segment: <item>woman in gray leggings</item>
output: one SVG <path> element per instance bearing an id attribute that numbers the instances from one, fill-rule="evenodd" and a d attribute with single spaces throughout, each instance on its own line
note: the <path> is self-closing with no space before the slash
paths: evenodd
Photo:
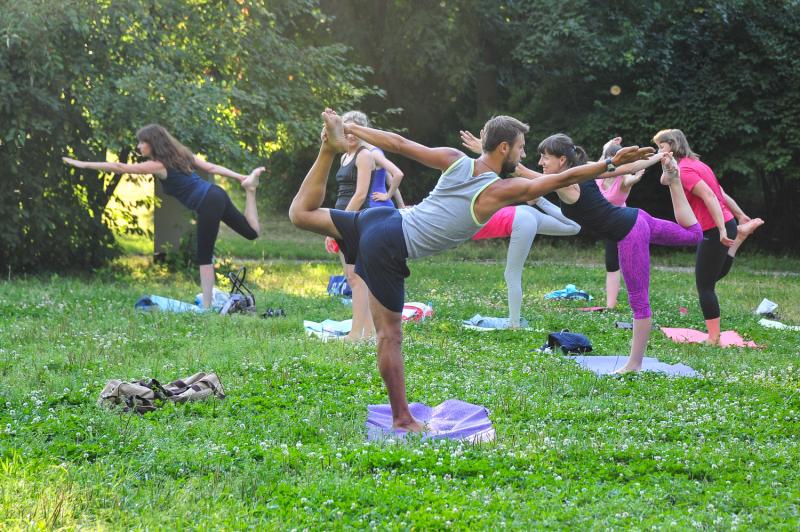
<path id="1" fill-rule="evenodd" d="M 505 273 L 508 295 L 509 317 L 509 328 L 516 328 L 520 327 L 520 314 L 522 298 L 522 272 L 534 240 L 537 234 L 556 236 L 568 236 L 577 234 L 580 230 L 580 226 L 563 215 L 560 209 L 544 198 L 540 198 L 533 203 L 537 208 L 527 205 L 522 205 L 505 207 L 494 214 L 482 229 L 471 238 L 474 240 L 510 237 Z"/>

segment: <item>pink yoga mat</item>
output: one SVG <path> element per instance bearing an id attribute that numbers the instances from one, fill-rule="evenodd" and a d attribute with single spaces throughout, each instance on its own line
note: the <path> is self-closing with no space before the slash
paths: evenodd
<path id="1" fill-rule="evenodd" d="M 672 328 L 662 327 L 661 331 L 673 341 L 681 343 L 703 343 L 707 338 L 707 333 L 692 329 L 686 328 Z M 720 345 L 723 347 L 735 346 L 742 347 L 751 347 L 756 348 L 761 347 L 752 341 L 746 341 L 735 331 L 725 331 L 720 333 Z"/>

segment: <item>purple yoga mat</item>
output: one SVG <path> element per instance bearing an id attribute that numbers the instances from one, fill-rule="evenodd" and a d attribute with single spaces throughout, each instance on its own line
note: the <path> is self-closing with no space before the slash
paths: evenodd
<path id="1" fill-rule="evenodd" d="M 409 407 L 414 418 L 426 425 L 426 429 L 422 436 L 423 439 L 443 439 L 464 440 L 476 443 L 495 440 L 495 432 L 485 407 L 464 402 L 459 400 L 450 399 L 433 408 L 421 403 L 411 403 Z M 391 405 L 368 405 L 368 415 L 366 423 L 368 440 L 377 440 L 389 438 L 405 437 L 406 431 L 393 431 L 392 425 Z"/>
<path id="2" fill-rule="evenodd" d="M 599 375 L 605 375 L 612 374 L 615 370 L 624 366 L 628 359 L 628 355 L 615 355 L 611 356 L 572 356 L 566 357 L 576 361 L 581 366 Z M 641 371 L 649 371 L 662 373 L 673 376 L 696 377 L 698 373 L 692 368 L 683 364 L 670 364 L 664 363 L 655 358 L 649 357 L 644 357 Z"/>

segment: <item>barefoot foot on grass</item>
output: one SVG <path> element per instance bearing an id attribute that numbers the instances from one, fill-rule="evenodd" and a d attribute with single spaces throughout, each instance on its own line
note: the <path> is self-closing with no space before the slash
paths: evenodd
<path id="1" fill-rule="evenodd" d="M 425 425 L 415 419 L 411 418 L 410 420 L 404 421 L 394 421 L 392 428 L 395 431 L 404 431 L 416 433 L 423 432 L 425 429 Z"/>
<path id="2" fill-rule="evenodd" d="M 617 374 L 619 375 L 634 372 L 639 372 L 641 369 L 641 365 L 637 366 L 639 367 L 634 366 L 630 366 L 626 364 L 626 365 L 612 372 L 612 374 Z"/>

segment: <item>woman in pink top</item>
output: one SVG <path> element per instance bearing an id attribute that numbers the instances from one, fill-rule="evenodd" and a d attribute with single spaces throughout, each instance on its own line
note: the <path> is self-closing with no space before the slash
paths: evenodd
<path id="1" fill-rule="evenodd" d="M 603 196 L 612 204 L 621 207 L 625 207 L 627 198 L 633 186 L 641 180 L 644 170 L 640 170 L 634 174 L 622 175 L 606 178 L 597 178 L 596 182 Z M 616 306 L 621 284 L 621 278 L 617 242 L 612 240 L 605 240 L 605 262 L 607 274 L 606 279 L 606 307 L 611 310 Z M 616 137 L 604 145 L 602 159 L 613 157 L 621 148 L 621 137 Z"/>
<path id="2" fill-rule="evenodd" d="M 580 225 L 564 216 L 560 209 L 544 198 L 539 198 L 533 203 L 539 210 L 529 205 L 508 206 L 497 211 L 481 229 L 473 236 L 472 240 L 499 238 L 510 238 L 504 277 L 507 284 L 510 328 L 518 328 L 520 324 L 520 316 L 522 297 L 522 273 L 536 234 L 559 236 L 576 235 L 580 230 Z"/>
<path id="3" fill-rule="evenodd" d="M 720 308 L 714 285 L 729 272 L 737 251 L 746 238 L 764 222 L 760 218 L 750 219 L 723 190 L 710 167 L 700 161 L 698 155 L 692 151 L 683 132 L 677 129 L 666 129 L 658 132 L 653 139 L 662 152 L 671 151 L 678 161 L 681 182 L 690 205 L 703 231 L 703 241 L 698 245 L 696 259 L 696 283 L 700 304 L 707 326 L 709 344 L 719 344 L 720 328 Z"/>

